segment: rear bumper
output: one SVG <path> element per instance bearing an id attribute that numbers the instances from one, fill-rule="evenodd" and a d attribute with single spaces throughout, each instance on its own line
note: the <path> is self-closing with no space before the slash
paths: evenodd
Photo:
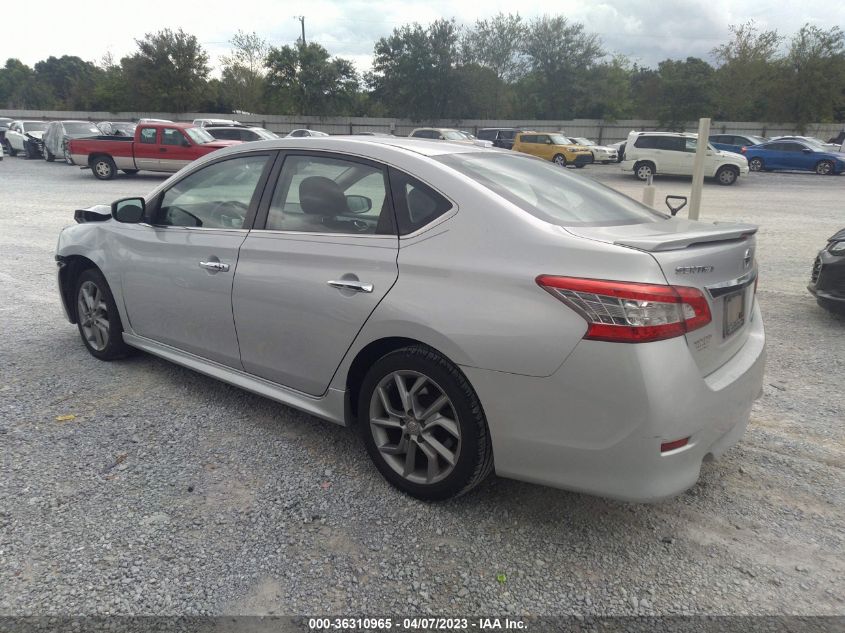
<path id="1" fill-rule="evenodd" d="M 574 165 L 583 165 L 590 164 L 594 162 L 594 158 L 592 153 L 577 154 L 574 159 L 568 162 Z"/>
<path id="2" fill-rule="evenodd" d="M 702 461 L 709 455 L 716 459 L 741 438 L 748 422 L 752 403 L 761 394 L 765 359 L 765 335 L 759 309 L 756 305 L 748 339 L 730 361 L 708 376 L 702 377 L 683 337 L 638 346 L 583 340 L 554 375 L 543 379 L 468 368 L 463 368 L 478 394 L 488 420 L 493 446 L 496 472 L 501 476 L 630 501 L 653 501 L 678 494 L 697 482 Z M 661 443 L 689 437 L 688 445 L 662 454 Z"/>

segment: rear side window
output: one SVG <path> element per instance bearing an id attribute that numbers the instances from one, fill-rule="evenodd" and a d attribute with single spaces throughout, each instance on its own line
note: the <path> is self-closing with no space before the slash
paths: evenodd
<path id="1" fill-rule="evenodd" d="M 523 143 L 533 144 L 538 142 L 538 138 L 537 135 L 526 135 L 524 134 L 518 137 L 518 142 Z"/>
<path id="2" fill-rule="evenodd" d="M 444 197 L 428 186 L 405 173 L 391 168 L 390 173 L 391 189 L 393 196 L 399 235 L 407 235 L 423 227 L 444 214 L 452 208 L 451 203 Z"/>
<path id="3" fill-rule="evenodd" d="M 482 140 L 496 140 L 496 130 L 478 130 L 478 138 Z"/>
<path id="4" fill-rule="evenodd" d="M 640 136 L 635 140 L 634 146 L 638 148 L 649 149 L 656 148 L 656 137 L 650 136 Z"/>
<path id="5" fill-rule="evenodd" d="M 140 142 L 146 144 L 156 144 L 156 136 L 157 130 L 154 128 L 142 128 L 140 134 Z"/>
<path id="6" fill-rule="evenodd" d="M 477 153 L 473 152 L 439 156 L 435 159 L 474 180 L 525 211 L 547 222 L 561 226 L 593 226 L 634 224 L 659 221 L 667 217 L 605 186 L 588 179 L 573 175 L 550 162 L 517 153 Z"/>
<path id="7" fill-rule="evenodd" d="M 655 145 L 656 149 L 659 149 L 671 151 L 686 151 L 686 141 L 688 140 L 683 137 L 676 137 L 668 136 L 666 137 L 655 137 Z"/>

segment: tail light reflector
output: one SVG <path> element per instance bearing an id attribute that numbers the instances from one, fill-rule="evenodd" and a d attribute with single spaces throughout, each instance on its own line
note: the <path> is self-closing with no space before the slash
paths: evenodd
<path id="1" fill-rule="evenodd" d="M 688 444 L 689 437 L 676 440 L 662 443 L 660 449 L 662 453 L 668 452 L 682 447 Z"/>
<path id="2" fill-rule="evenodd" d="M 681 336 L 706 325 L 712 320 L 707 299 L 699 289 L 690 287 L 541 275 L 536 280 L 538 285 L 582 315 L 589 324 L 584 339 L 618 342 L 635 343 L 657 341 Z"/>

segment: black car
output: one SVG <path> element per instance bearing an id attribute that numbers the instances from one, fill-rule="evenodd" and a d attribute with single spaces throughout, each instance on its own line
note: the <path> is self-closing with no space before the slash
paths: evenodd
<path id="1" fill-rule="evenodd" d="M 813 264 L 810 283 L 807 288 L 816 298 L 820 306 L 833 312 L 845 315 L 845 228 L 830 237 L 826 247 L 820 251 Z"/>
<path id="2" fill-rule="evenodd" d="M 482 128 L 477 131 L 477 138 L 480 140 L 491 141 L 494 146 L 510 150 L 513 146 L 515 137 L 517 133 L 523 131 L 521 128 Z"/>

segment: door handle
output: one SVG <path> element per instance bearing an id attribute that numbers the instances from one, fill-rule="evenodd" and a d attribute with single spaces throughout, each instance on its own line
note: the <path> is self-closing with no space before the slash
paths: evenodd
<path id="1" fill-rule="evenodd" d="M 326 283 L 332 287 L 344 290 L 350 290 L 356 292 L 372 293 L 374 288 L 373 284 L 352 280 L 331 280 Z"/>
<path id="2" fill-rule="evenodd" d="M 199 261 L 199 267 L 212 271 L 217 272 L 226 272 L 230 269 L 230 264 L 212 261 L 207 262 L 203 261 Z"/>

